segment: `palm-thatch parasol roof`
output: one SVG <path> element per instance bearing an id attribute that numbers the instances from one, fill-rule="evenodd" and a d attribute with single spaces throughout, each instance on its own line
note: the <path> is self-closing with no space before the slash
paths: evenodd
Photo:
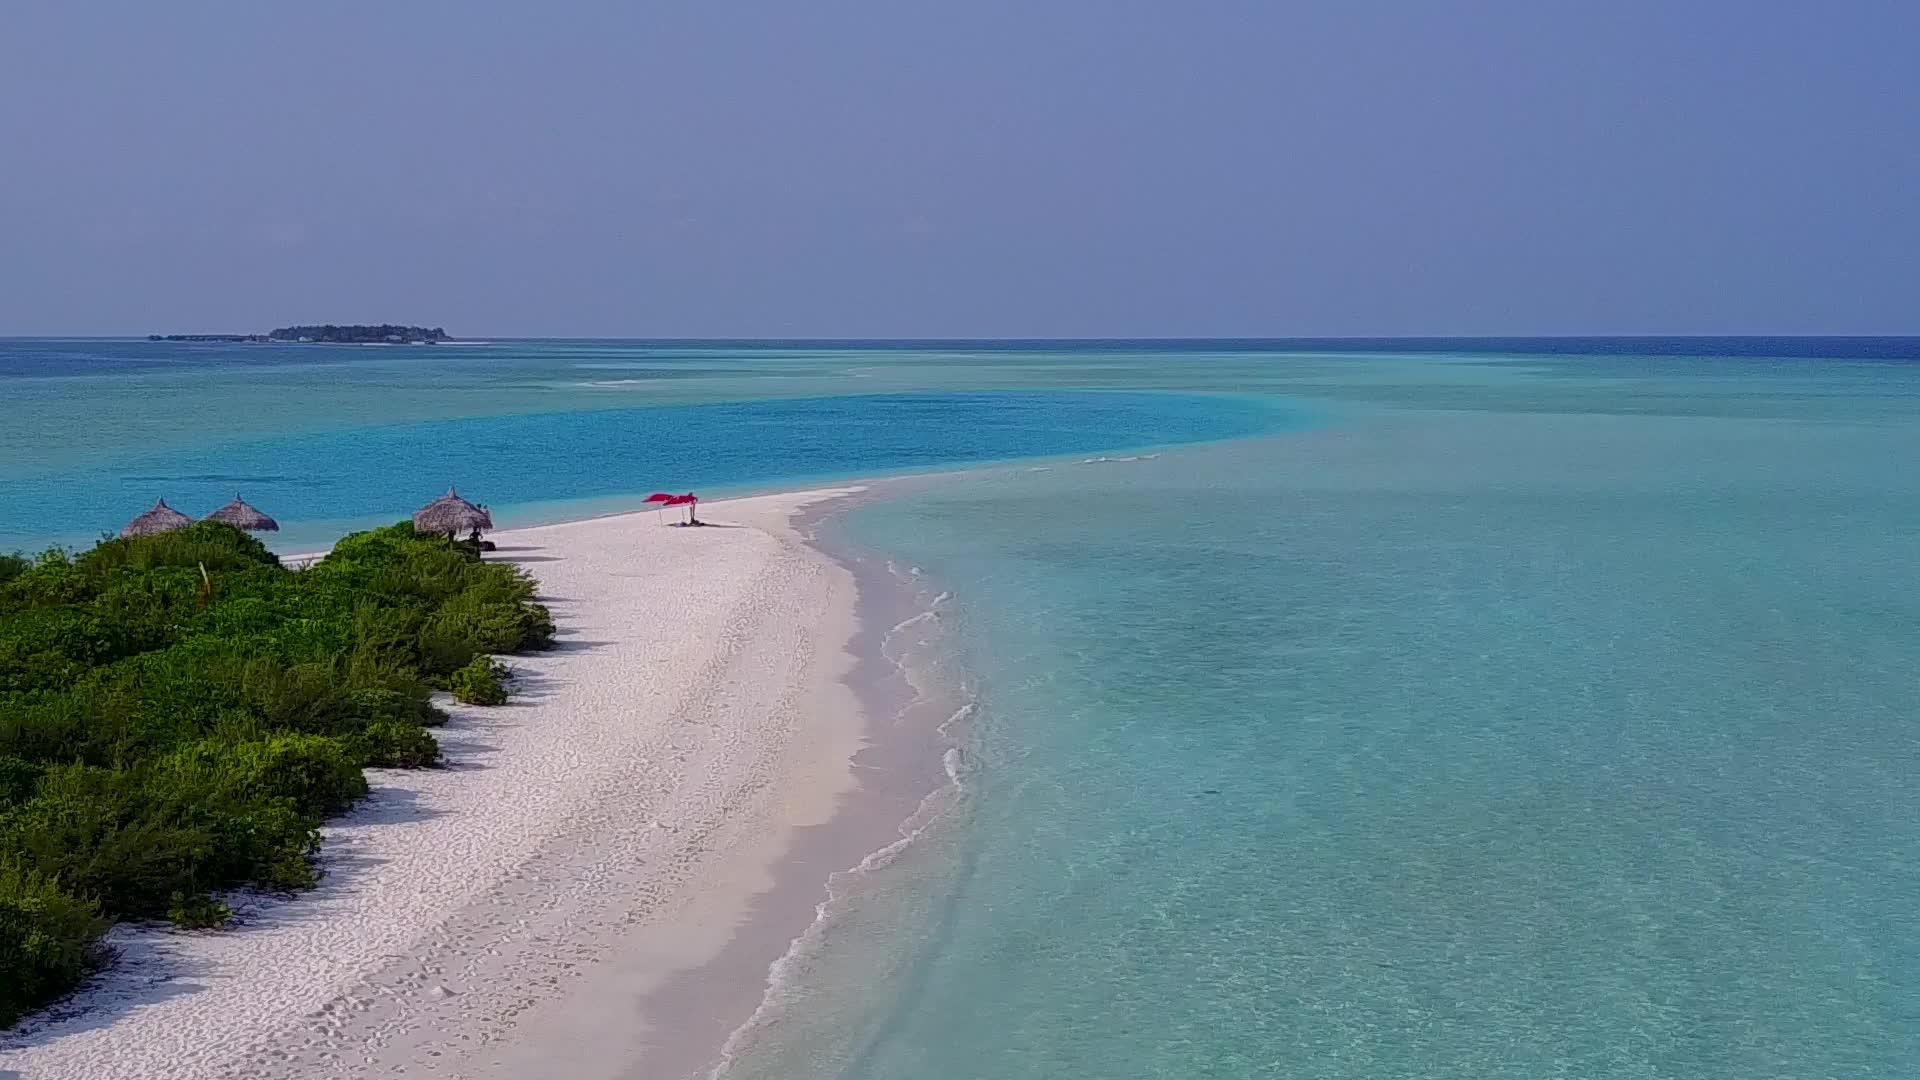
<path id="1" fill-rule="evenodd" d="M 492 524 L 489 512 L 461 498 L 451 486 L 447 494 L 431 502 L 413 515 L 413 524 L 417 532 L 454 534 L 479 529 L 492 529 Z"/>
<path id="2" fill-rule="evenodd" d="M 248 504 L 237 495 L 232 501 L 207 515 L 203 520 L 218 521 L 248 532 L 267 531 L 278 531 L 278 525 L 275 520 Z"/>
<path id="3" fill-rule="evenodd" d="M 176 530 L 192 524 L 191 518 L 167 506 L 164 499 L 159 499 L 153 507 L 131 520 L 120 532 L 120 537 L 128 537 L 150 535 Z"/>

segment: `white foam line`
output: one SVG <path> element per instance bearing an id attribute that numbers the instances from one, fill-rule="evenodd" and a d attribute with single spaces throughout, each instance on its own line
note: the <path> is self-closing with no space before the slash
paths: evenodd
<path id="1" fill-rule="evenodd" d="M 949 782 L 926 795 L 900 827 L 899 837 L 863 857 L 854 866 L 828 876 L 825 899 L 816 905 L 812 922 L 793 940 L 786 952 L 769 966 L 763 1000 L 745 1022 L 730 1034 L 713 1069 L 707 1075 L 709 1080 L 721 1080 L 745 1052 L 752 1037 L 789 1003 L 784 995 L 798 980 L 794 968 L 823 947 L 823 938 L 838 911 L 844 908 L 851 891 L 847 880 L 884 871 L 945 817 L 943 811 L 967 792 L 966 777 L 968 770 L 957 746 L 943 753 L 942 763 Z M 971 703 L 955 713 L 955 719 L 972 709 Z"/>
<path id="2" fill-rule="evenodd" d="M 937 613 L 930 610 L 915 615 L 894 624 L 888 632 L 888 636 L 894 635 L 908 628 L 937 618 Z"/>
<path id="3" fill-rule="evenodd" d="M 852 867 L 830 874 L 825 885 L 826 897 L 815 907 L 814 918 L 769 967 L 762 1001 L 746 1021 L 730 1034 L 707 1080 L 719 1080 L 739 1059 L 755 1033 L 764 1026 L 787 1004 L 785 993 L 797 982 L 796 966 L 820 950 L 825 933 L 838 912 L 845 909 L 852 891 L 848 879 L 865 877 L 886 870 L 945 817 L 945 811 L 958 805 L 969 789 L 966 781 L 972 767 L 958 745 L 949 745 L 942 751 L 941 764 L 946 782 L 925 795 L 898 828 L 898 838 L 865 855 Z M 901 630 L 926 622 L 938 622 L 938 608 L 952 599 L 952 592 L 942 591 L 931 599 L 929 609 L 899 622 L 882 640 L 881 649 L 913 691 L 913 700 L 901 710 L 903 717 L 932 699 L 931 681 L 915 677 L 916 667 L 887 649 Z M 934 730 L 940 739 L 951 741 L 955 727 L 974 715 L 978 706 L 970 689 L 963 684 L 951 688 L 964 699 Z"/>

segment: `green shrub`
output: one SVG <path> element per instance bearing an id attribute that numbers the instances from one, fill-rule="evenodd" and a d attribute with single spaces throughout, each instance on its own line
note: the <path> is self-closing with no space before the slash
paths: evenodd
<path id="1" fill-rule="evenodd" d="M 12 1024 L 22 1012 L 74 986 L 102 958 L 98 943 L 108 926 L 95 905 L 62 891 L 53 879 L 9 861 L 0 861 L 0 971 L 7 976 L 0 980 L 0 1027 Z"/>
<path id="2" fill-rule="evenodd" d="M 316 819 L 298 811 L 287 798 L 262 801 L 237 803 L 205 809 L 200 816 L 211 842 L 208 859 L 187 885 L 208 887 L 245 882 L 261 888 L 289 893 L 314 887 L 320 876 L 312 861 L 321 841 Z"/>
<path id="3" fill-rule="evenodd" d="M 38 780 L 43 771 L 43 767 L 13 755 L 0 755 L 0 812 L 17 803 L 25 802 L 31 797 Z"/>
<path id="4" fill-rule="evenodd" d="M 0 850 L 21 865 L 58 880 L 70 894 L 98 902 L 104 912 L 157 918 L 166 914 L 168 894 L 180 888 L 195 892 L 217 854 L 208 819 L 216 812 L 196 795 L 155 790 L 140 773 L 80 765 L 50 767 L 40 780 L 35 797 L 0 815 Z"/>
<path id="5" fill-rule="evenodd" d="M 32 562 L 22 555 L 16 554 L 0 554 L 0 586 L 7 584 L 31 568 Z"/>
<path id="6" fill-rule="evenodd" d="M 206 895 L 190 896 L 182 892 L 177 891 L 172 894 L 168 915 L 169 920 L 177 926 L 192 929 L 214 929 L 224 926 L 232 916 L 232 911 L 226 904 Z"/>
<path id="7" fill-rule="evenodd" d="M 91 598 L 95 590 L 94 582 L 71 562 L 64 551 L 54 548 L 40 554 L 28 568 L 13 575 L 0 590 L 0 610 L 17 611 L 36 607 L 81 603 Z"/>
<path id="8" fill-rule="evenodd" d="M 0 694 L 53 689 L 70 685 L 82 678 L 89 669 L 87 663 L 56 651 L 32 648 L 27 644 L 16 641 L 0 640 Z"/>
<path id="9" fill-rule="evenodd" d="M 440 750 L 424 727 L 446 719 L 431 703 L 432 687 L 446 681 L 468 702 L 504 701 L 504 669 L 487 654 L 547 646 L 554 628 L 525 574 L 402 524 L 346 537 L 316 567 L 290 573 L 253 537 L 213 522 L 155 536 L 107 539 L 78 557 L 55 548 L 36 557 L 0 556 L 0 869 L 0 974 L 0 1023 L 71 986 L 86 968 L 107 919 L 163 917 L 183 926 L 218 927 L 230 914 L 215 894 L 241 884 L 292 891 L 313 886 L 320 823 L 366 793 L 365 767 L 420 767 L 436 763 Z"/>
<path id="10" fill-rule="evenodd" d="M 126 639 L 114 624 L 104 622 L 90 611 L 73 607 L 39 607 L 18 612 L 4 622 L 5 644 L 22 654 L 50 653 L 75 662 L 83 668 L 100 665 L 125 654 Z"/>
<path id="11" fill-rule="evenodd" d="M 521 603 L 523 634 L 519 651 L 544 651 L 554 647 L 557 629 L 549 611 L 544 605 L 533 603 L 530 599 Z"/>
<path id="12" fill-rule="evenodd" d="M 509 696 L 504 682 L 509 673 L 504 665 L 489 657 L 481 657 L 466 666 L 455 671 L 449 679 L 449 688 L 456 700 L 466 704 L 489 706 L 503 704 Z"/>
<path id="13" fill-rule="evenodd" d="M 410 680 L 404 687 L 381 683 L 378 672 L 359 671 L 348 675 L 360 688 L 351 691 L 350 702 L 354 717 L 368 725 L 382 721 L 402 721 L 420 724 L 445 718 L 430 704 L 430 697 L 424 685 Z"/>
<path id="14" fill-rule="evenodd" d="M 367 783 L 348 745 L 338 738 L 303 734 L 284 734 L 260 741 L 235 743 L 202 742 L 175 752 L 163 761 L 160 768 L 188 778 L 177 781 L 185 786 L 204 778 L 225 798 L 252 801 L 287 798 L 297 810 L 318 817 L 340 812 L 367 793 Z"/>
<path id="15" fill-rule="evenodd" d="M 107 539 L 75 560 L 78 566 L 91 574 L 102 574 L 111 569 L 123 567 L 145 570 L 161 567 L 176 567 L 196 570 L 203 566 L 210 572 L 279 565 L 278 560 L 258 539 L 243 531 L 220 522 L 200 521 L 178 530 L 138 537 Z"/>
<path id="16" fill-rule="evenodd" d="M 441 750 L 433 737 L 416 723 L 405 721 L 381 720 L 368 724 L 353 740 L 360 764 L 367 767 L 400 768 L 418 768 L 438 764 Z"/>
<path id="17" fill-rule="evenodd" d="M 424 540 L 409 521 L 403 521 L 390 526 L 359 532 L 342 538 L 336 542 L 328 556 L 319 565 L 330 571 L 338 571 L 344 566 L 357 564 L 372 565 L 390 562 L 403 550 Z"/>

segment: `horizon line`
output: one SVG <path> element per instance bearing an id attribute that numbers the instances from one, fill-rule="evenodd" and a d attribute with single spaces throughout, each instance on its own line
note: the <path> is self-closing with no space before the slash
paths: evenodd
<path id="1" fill-rule="evenodd" d="M 1458 333 L 1087 336 L 1079 335 L 909 336 L 728 336 L 580 334 L 572 335 L 500 333 L 478 333 L 452 336 L 444 345 L 486 341 L 624 341 L 678 343 L 994 343 L 1054 342 L 1095 343 L 1182 342 L 1335 342 L 1493 340 L 1690 340 L 1757 339 L 1856 340 L 1920 338 L 1920 330 L 1900 332 L 1767 332 L 1763 331 L 1658 333 L 1652 332 L 1610 333 Z M 52 333 L 0 333 L 0 341 L 58 340 L 149 341 L 151 333 L 56 332 Z M 251 331 L 203 331 L 206 335 L 247 334 Z M 332 344 L 303 342 L 274 342 L 270 344 Z"/>

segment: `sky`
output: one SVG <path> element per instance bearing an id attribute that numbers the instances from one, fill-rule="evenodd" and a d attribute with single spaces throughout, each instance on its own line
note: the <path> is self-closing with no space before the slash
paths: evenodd
<path id="1" fill-rule="evenodd" d="M 289 323 L 390 321 L 444 326 L 457 336 L 936 337 L 1684 333 L 1920 333 L 1920 2 L 1219 0 L 700 0 L 258 3 L 8 0 L 0 42 L 0 334 L 258 331 Z"/>

